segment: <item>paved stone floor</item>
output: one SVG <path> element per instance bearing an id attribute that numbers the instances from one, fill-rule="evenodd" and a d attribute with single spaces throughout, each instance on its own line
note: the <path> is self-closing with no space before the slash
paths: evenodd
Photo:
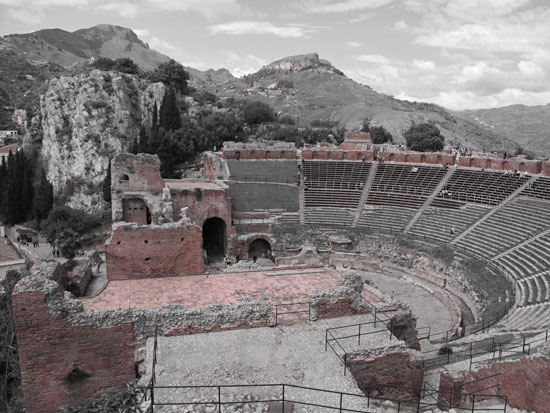
<path id="1" fill-rule="evenodd" d="M 260 328 L 174 337 L 159 337 L 158 342 L 156 377 L 158 386 L 183 385 L 222 385 L 282 383 L 350 393 L 360 396 L 361 392 L 349 372 L 344 376 L 342 363 L 330 349 L 325 352 L 325 330 L 329 327 L 358 323 L 373 320 L 371 315 L 361 315 L 321 321 L 301 326 L 278 326 L 274 328 Z M 196 391 L 179 389 L 160 389 L 155 392 L 156 402 L 182 402 L 196 400 L 216 400 L 217 389 Z M 285 389 L 285 400 L 297 400 L 335 407 L 339 407 L 339 395 L 289 387 Z M 341 342 L 347 351 L 359 348 L 381 347 L 396 344 L 395 339 L 390 341 L 388 333 L 384 332 L 362 336 L 361 346 L 357 346 L 355 339 Z M 269 399 L 281 397 L 281 387 L 240 388 L 223 389 L 222 398 L 227 399 L 228 395 L 254 395 Z M 362 397 L 345 396 L 343 408 L 373 412 L 379 409 L 366 409 L 366 400 Z M 305 408 L 296 406 L 294 412 L 324 412 L 335 411 L 318 407 Z M 152 338 L 147 345 L 147 370 L 151 371 Z M 158 411 L 193 411 L 175 406 Z M 375 328 L 371 326 L 362 327 L 362 333 Z M 351 331 L 343 331 L 341 335 L 351 335 Z M 148 378 L 144 377 L 141 382 L 147 382 Z"/>
<path id="2" fill-rule="evenodd" d="M 307 300 L 307 293 L 313 289 L 323 289 L 338 285 L 339 272 L 330 268 L 308 268 L 310 269 L 244 272 L 150 279 L 110 281 L 104 290 L 96 296 L 82 298 L 85 309 L 114 309 L 123 307 L 144 308 L 157 308 L 165 304 L 179 304 L 192 308 L 196 308 L 211 304 L 236 304 L 246 297 L 256 301 L 266 299 L 274 304 L 302 302 Z M 290 307 L 283 311 L 292 311 Z M 277 273 L 282 275 L 265 275 Z"/>

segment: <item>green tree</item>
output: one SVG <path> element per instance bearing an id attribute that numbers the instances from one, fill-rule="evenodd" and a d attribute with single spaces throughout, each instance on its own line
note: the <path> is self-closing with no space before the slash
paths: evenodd
<path id="1" fill-rule="evenodd" d="M 38 223 L 47 218 L 53 206 L 53 187 L 47 179 L 45 172 L 43 168 L 39 168 L 35 183 L 35 195 L 33 201 L 33 205 L 34 215 Z"/>
<path id="2" fill-rule="evenodd" d="M 139 135 L 138 152 L 141 153 L 150 153 L 149 142 L 149 138 L 147 134 L 146 130 L 144 126 L 143 125 L 140 129 Z"/>
<path id="3" fill-rule="evenodd" d="M 393 137 L 391 133 L 386 130 L 383 126 L 371 126 L 369 132 L 371 136 L 373 144 L 383 144 L 389 142 L 393 142 Z"/>
<path id="4" fill-rule="evenodd" d="M 79 236 L 76 232 L 69 228 L 61 228 L 57 234 L 56 239 L 58 245 L 61 253 L 65 258 L 70 259 L 74 258 L 77 252 L 81 247 L 79 240 Z"/>
<path id="5" fill-rule="evenodd" d="M 181 127 L 181 115 L 177 106 L 176 94 L 174 89 L 171 87 L 169 87 L 164 95 L 161 105 L 159 115 L 159 126 L 164 129 L 168 131 L 176 130 Z"/>
<path id="6" fill-rule="evenodd" d="M 370 125 L 371 119 L 367 117 L 367 118 L 364 119 L 363 124 L 361 130 L 361 132 L 370 132 Z"/>
<path id="7" fill-rule="evenodd" d="M 443 150 L 444 146 L 444 138 L 441 134 L 439 129 L 433 123 L 422 123 L 418 124 L 413 124 L 403 135 L 406 141 L 407 146 L 413 150 L 423 152 L 430 151 L 434 151 L 434 152 Z"/>
<path id="8" fill-rule="evenodd" d="M 109 160 L 106 175 L 102 183 L 102 188 L 103 198 L 107 203 L 111 203 L 111 160 Z"/>
<path id="9" fill-rule="evenodd" d="M 172 88 L 179 93 L 184 94 L 188 94 L 188 88 L 187 81 L 189 80 L 189 76 L 181 64 L 172 59 L 169 62 L 161 64 L 153 71 L 149 73 L 147 77 L 153 82 L 161 82 L 167 86 Z"/>
<path id="10" fill-rule="evenodd" d="M 244 121 L 249 124 L 253 125 L 275 121 L 276 117 L 275 113 L 271 107 L 267 104 L 260 101 L 252 101 L 245 105 L 243 112 Z"/>

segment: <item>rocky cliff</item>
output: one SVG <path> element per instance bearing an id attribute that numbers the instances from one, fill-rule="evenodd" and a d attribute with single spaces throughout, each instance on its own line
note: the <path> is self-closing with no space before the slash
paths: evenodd
<path id="1" fill-rule="evenodd" d="M 96 70 L 90 72 L 73 76 L 64 76 L 50 80 L 45 94 L 40 97 L 43 136 L 41 153 L 47 169 L 47 177 L 54 187 L 55 194 L 65 200 L 66 204 L 72 207 L 90 211 L 100 209 L 102 204 L 101 183 L 105 176 L 109 160 L 117 153 L 127 150 L 139 132 L 141 124 L 150 125 L 154 103 L 159 107 L 166 87 L 160 83 L 151 84 L 145 80 L 116 72 L 104 72 Z"/>

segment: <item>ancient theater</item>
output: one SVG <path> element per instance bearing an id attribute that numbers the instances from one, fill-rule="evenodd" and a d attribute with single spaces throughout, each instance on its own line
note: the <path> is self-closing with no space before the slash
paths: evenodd
<path id="1" fill-rule="evenodd" d="M 400 145 L 373 145 L 367 133 L 351 132 L 341 145 L 321 144 L 298 149 L 289 142 L 225 143 L 220 151 L 203 153 L 200 178 L 162 179 L 157 155 L 120 153 L 111 161 L 112 231 L 104 246 L 106 275 L 101 289 L 77 298 L 62 288 L 62 268 L 55 262 L 36 263 L 14 289 L 13 300 L 26 411 L 32 413 L 56 411 L 59 406 L 81 403 L 133 381 L 144 410 L 163 412 L 352 412 L 490 411 L 506 411 L 507 406 L 527 411 L 550 412 L 550 193 L 550 161 L 449 149 L 439 153 L 414 152 Z"/>

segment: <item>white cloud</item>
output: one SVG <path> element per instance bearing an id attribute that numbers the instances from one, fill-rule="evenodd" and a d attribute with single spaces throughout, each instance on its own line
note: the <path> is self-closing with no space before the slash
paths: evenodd
<path id="1" fill-rule="evenodd" d="M 206 68 L 206 64 L 200 59 L 190 54 L 183 49 L 167 41 L 150 34 L 149 29 L 138 29 L 133 31 L 141 38 L 149 44 L 150 48 L 167 55 L 183 65 L 199 69 L 203 69 Z"/>
<path id="2" fill-rule="evenodd" d="M 348 46 L 356 48 L 361 47 L 362 47 L 362 43 L 354 41 L 350 41 L 346 43 Z"/>
<path id="3" fill-rule="evenodd" d="M 413 59 L 413 65 L 417 68 L 424 71 L 434 70 L 435 69 L 435 65 L 433 61 L 427 61 L 415 59 Z"/>
<path id="4" fill-rule="evenodd" d="M 32 12 L 28 10 L 24 9 L 9 9 L 7 13 L 8 18 L 13 19 L 24 24 L 34 26 L 42 22 L 42 14 L 37 12 Z"/>
<path id="5" fill-rule="evenodd" d="M 225 58 L 225 61 L 222 67 L 227 68 L 234 76 L 239 77 L 258 71 L 259 69 L 267 64 L 267 61 L 257 56 L 250 54 L 246 54 L 242 56 L 237 53 L 233 51 L 225 51 L 222 53 Z"/>
<path id="6" fill-rule="evenodd" d="M 265 34 L 269 34 L 285 38 L 291 38 L 308 37 L 312 33 L 318 31 L 319 27 L 308 26 L 304 25 L 276 25 L 270 22 L 264 21 L 236 21 L 232 22 L 224 23 L 210 26 L 206 27 L 212 35 L 220 34 L 239 35 L 248 35 L 252 34 L 256 35 Z"/>
<path id="7" fill-rule="evenodd" d="M 394 23 L 394 29 L 400 31 L 406 31 L 409 29 L 409 25 L 403 20 L 401 20 Z"/>
<path id="8" fill-rule="evenodd" d="M 140 14 L 148 13 L 152 9 L 165 11 L 196 12 L 210 18 L 223 14 L 248 14 L 248 10 L 241 7 L 237 0 L 0 0 L 0 4 L 6 5 L 16 8 L 22 8 L 30 12 L 39 12 L 49 8 L 64 7 L 68 7 L 80 9 L 86 9 L 92 11 L 96 9 L 111 11 L 125 18 L 133 18 Z"/>
<path id="9" fill-rule="evenodd" d="M 355 55 L 354 54 L 353 59 L 361 62 L 365 62 L 377 64 L 387 64 L 390 62 L 389 59 L 381 55 Z"/>
<path id="10" fill-rule="evenodd" d="M 306 2 L 303 6 L 304 11 L 311 13 L 344 13 L 361 10 L 374 9 L 387 5 L 394 2 L 394 0 L 356 0 L 330 1 L 322 0 L 324 1 L 314 0 L 315 1 Z"/>
<path id="11" fill-rule="evenodd" d="M 222 14 L 237 13 L 241 13 L 245 10 L 238 4 L 237 0 L 146 0 L 152 7 L 163 10 L 188 12 L 192 11 L 200 13 L 209 18 Z"/>
<path id="12" fill-rule="evenodd" d="M 125 18 L 134 18 L 140 13 L 141 9 L 140 5 L 133 4 L 127 1 L 114 1 L 116 2 L 111 2 L 99 5 L 98 8 L 102 10 L 114 12 Z"/>
<path id="13" fill-rule="evenodd" d="M 357 23 L 366 21 L 374 17 L 376 14 L 372 12 L 365 12 L 367 13 L 362 13 L 358 15 L 350 20 L 350 23 Z"/>

